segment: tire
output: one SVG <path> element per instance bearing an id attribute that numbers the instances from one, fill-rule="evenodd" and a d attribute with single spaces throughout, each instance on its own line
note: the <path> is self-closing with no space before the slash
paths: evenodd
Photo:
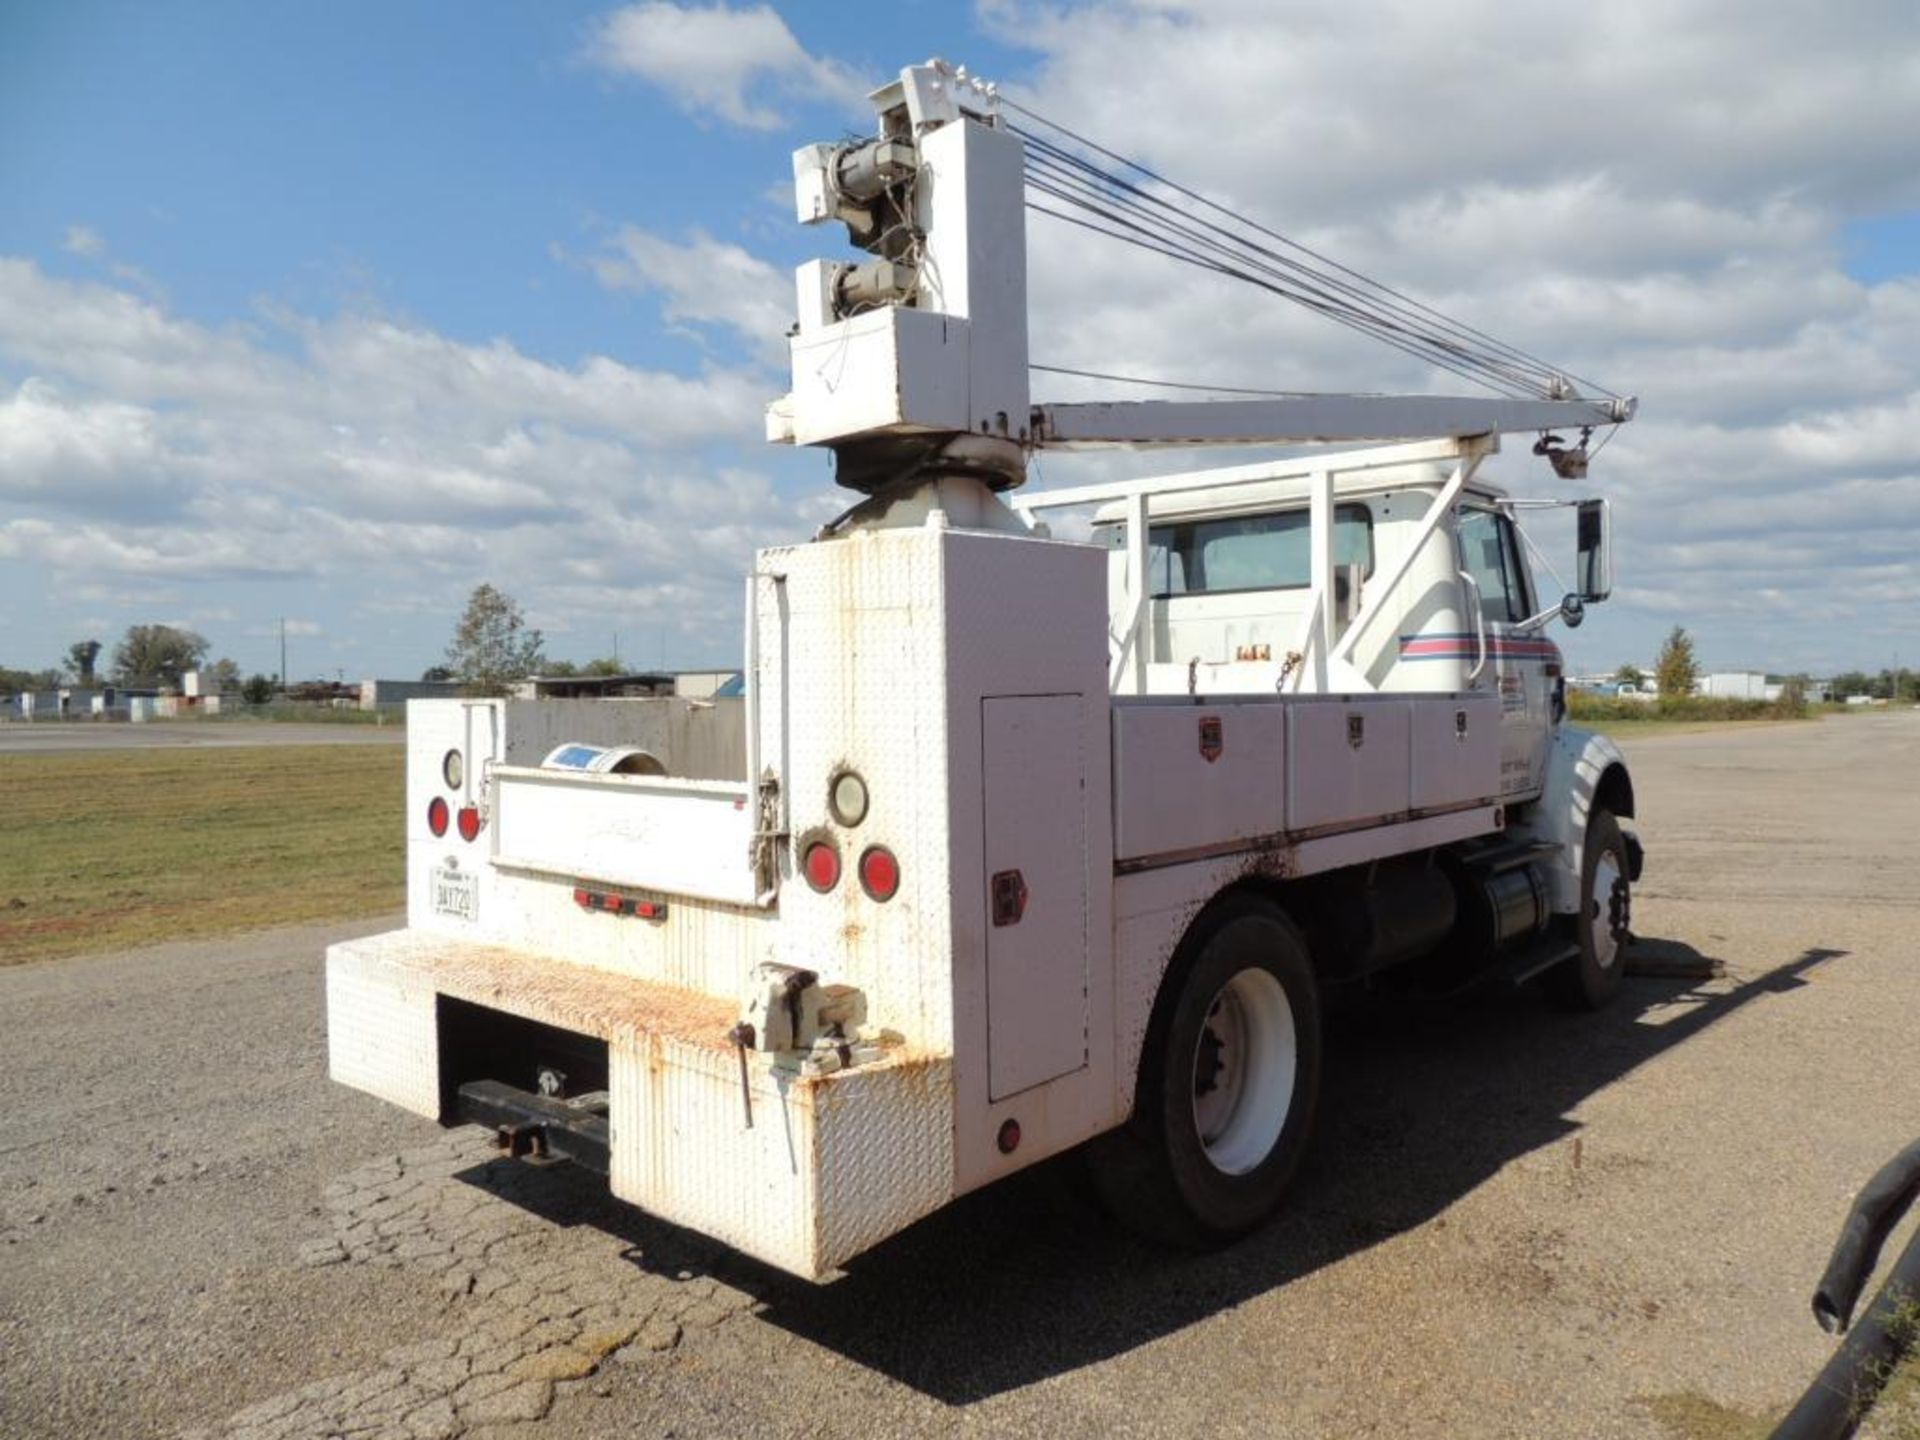
<path id="1" fill-rule="evenodd" d="M 1097 1193 L 1117 1219 L 1150 1239 L 1197 1249 L 1225 1243 L 1258 1226 L 1275 1211 L 1307 1148 L 1318 1098 L 1322 1049 L 1317 988 L 1306 943 L 1293 923 L 1276 907 L 1256 897 L 1236 894 L 1204 911 L 1180 944 L 1155 1005 L 1141 1057 L 1134 1112 L 1127 1125 L 1092 1142 L 1087 1159 Z"/>
<path id="2" fill-rule="evenodd" d="M 1569 918 L 1580 954 L 1556 967 L 1545 978 L 1549 997 L 1562 1008 L 1591 1011 L 1605 1007 L 1617 993 L 1625 974 L 1625 954 L 1630 938 L 1631 907 L 1630 856 L 1617 820 L 1609 810 L 1597 809 L 1590 815 L 1583 852 L 1580 912 Z"/>

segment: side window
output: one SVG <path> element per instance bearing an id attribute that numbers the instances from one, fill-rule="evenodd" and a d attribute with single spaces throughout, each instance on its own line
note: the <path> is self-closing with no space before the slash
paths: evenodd
<path id="1" fill-rule="evenodd" d="M 1510 516 L 1502 514 L 1498 522 L 1503 541 L 1510 604 L 1513 608 L 1512 618 L 1516 621 L 1524 620 L 1534 612 L 1534 600 L 1529 592 L 1530 578 L 1522 554 L 1519 531 Z"/>
<path id="2" fill-rule="evenodd" d="M 1515 541 L 1509 521 L 1493 512 L 1466 508 L 1460 512 L 1458 535 L 1463 569 L 1478 588 L 1482 616 L 1488 624 L 1508 624 L 1527 618 L 1527 599 Z"/>
<path id="3" fill-rule="evenodd" d="M 1158 597 L 1186 592 L 1186 555 L 1169 544 L 1169 531 L 1167 527 L 1153 527 L 1149 531 L 1147 561 L 1150 594 Z M 1115 552 L 1123 552 L 1126 544 L 1126 528 L 1123 524 L 1102 524 L 1095 526 L 1094 538 L 1096 542 Z"/>
<path id="4" fill-rule="evenodd" d="M 1156 599 L 1187 594 L 1306 588 L 1311 582 L 1310 515 L 1305 509 L 1259 515 L 1162 523 L 1150 527 L 1148 550 L 1149 591 Z M 1374 570 L 1372 515 L 1366 504 L 1344 503 L 1335 507 L 1334 561 L 1337 566 L 1359 565 L 1369 578 Z M 1108 524 L 1098 527 L 1099 538 L 1112 550 L 1125 547 L 1125 526 Z"/>

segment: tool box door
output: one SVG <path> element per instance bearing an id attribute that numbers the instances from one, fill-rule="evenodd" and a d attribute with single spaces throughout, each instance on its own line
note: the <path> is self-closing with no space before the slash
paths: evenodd
<path id="1" fill-rule="evenodd" d="M 985 897 L 987 908 L 987 980 L 990 1099 L 997 1101 L 1086 1066 L 1088 961 L 1084 704 L 1080 695 L 989 697 L 982 701 Z"/>

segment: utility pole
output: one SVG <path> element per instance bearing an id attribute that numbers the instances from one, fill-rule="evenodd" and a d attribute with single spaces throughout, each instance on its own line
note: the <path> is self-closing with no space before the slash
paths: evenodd
<path id="1" fill-rule="evenodd" d="M 280 689 L 284 694 L 287 684 L 286 631 L 286 618 L 282 617 L 279 622 L 280 658 Z"/>

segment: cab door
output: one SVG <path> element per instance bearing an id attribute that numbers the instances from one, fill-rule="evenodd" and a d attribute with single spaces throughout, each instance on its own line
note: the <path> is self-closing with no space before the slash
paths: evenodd
<path id="1" fill-rule="evenodd" d="M 1462 613 L 1472 630 L 1467 639 L 1469 688 L 1494 691 L 1500 696 L 1502 745 L 1501 788 L 1503 796 L 1518 797 L 1537 793 L 1542 788 L 1553 683 L 1561 662 L 1557 646 L 1543 635 L 1519 633 L 1518 624 L 1536 612 L 1515 526 L 1509 517 L 1489 507 L 1465 505 L 1460 508 L 1457 530 L 1463 590 Z"/>

